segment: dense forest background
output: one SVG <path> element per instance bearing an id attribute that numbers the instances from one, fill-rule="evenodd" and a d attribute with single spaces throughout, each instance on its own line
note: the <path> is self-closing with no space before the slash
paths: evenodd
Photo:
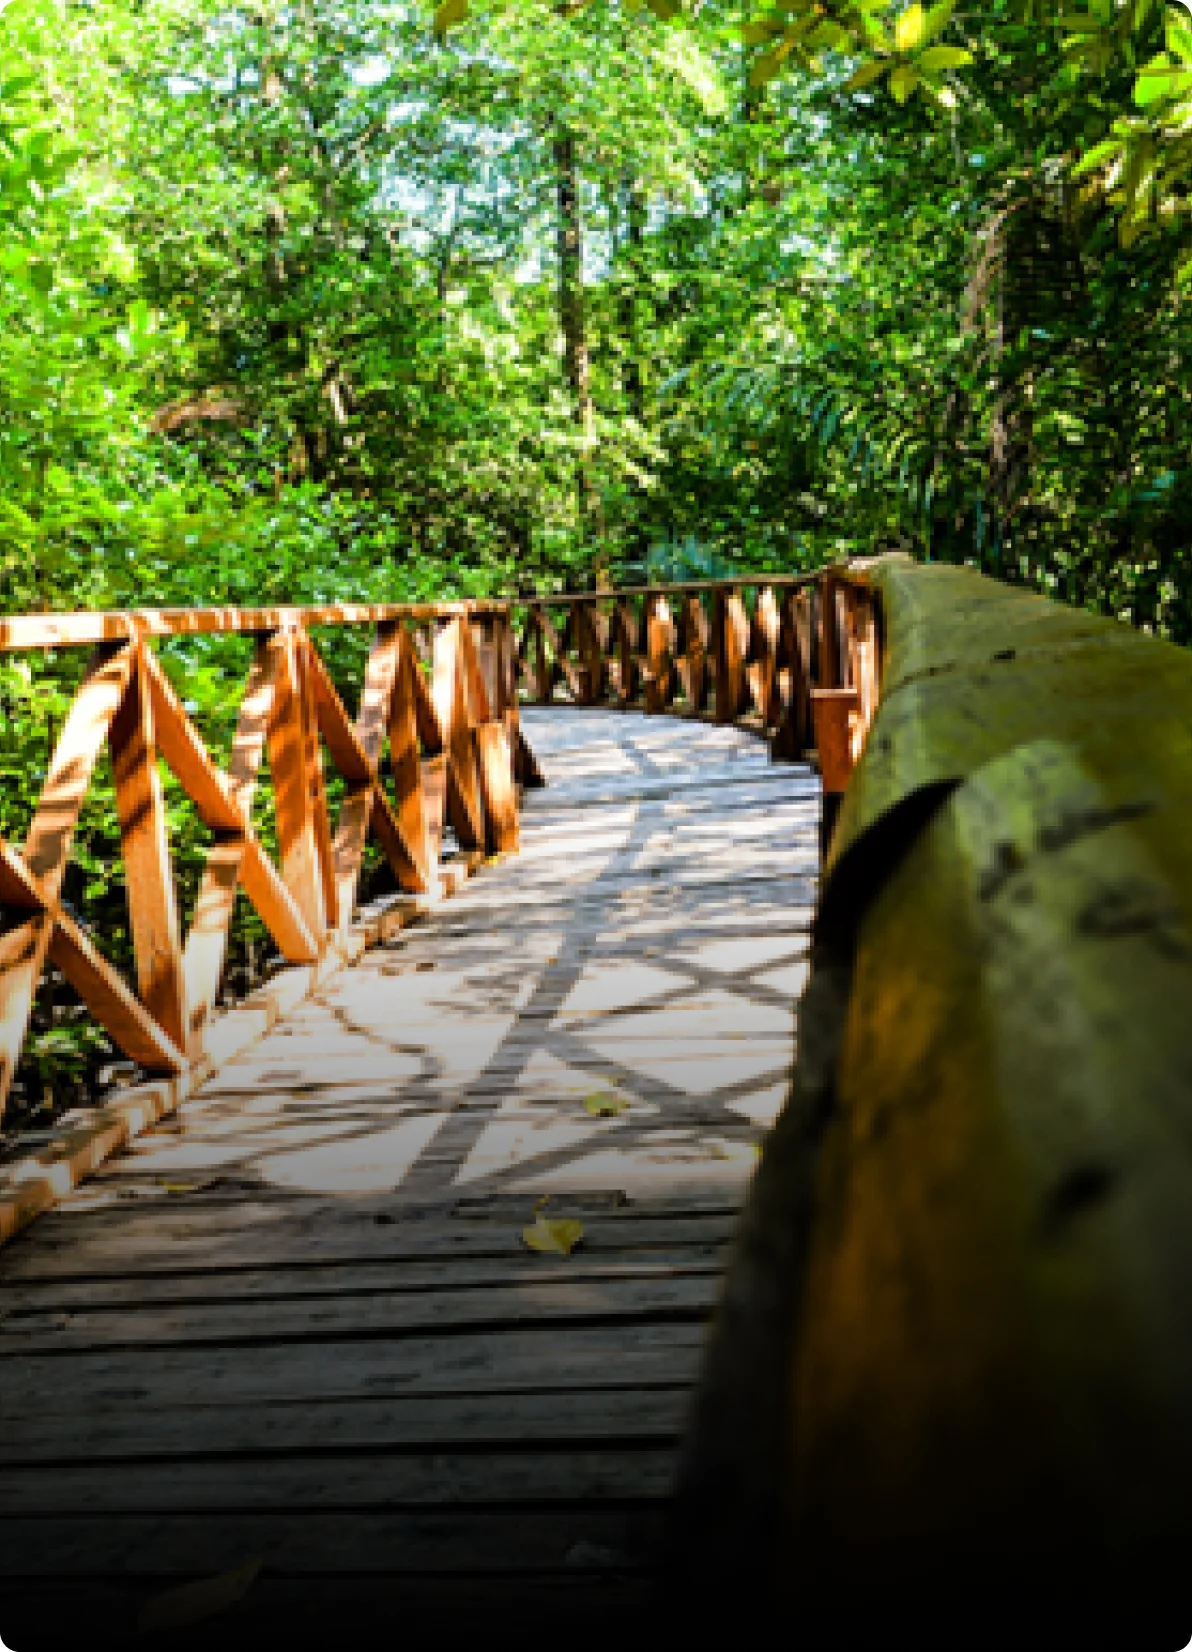
<path id="1" fill-rule="evenodd" d="M 925 8 L 867 0 L 479 0 L 262 0 L 9 0 L 0 24 L 0 610 L 416 598 L 584 587 L 622 577 L 795 570 L 893 545 L 979 567 L 1192 642 L 1192 468 L 1188 438 L 1192 17 L 1165 0 L 1006 0 Z M 82 661 L 0 657 L 0 832 L 19 840 Z M 213 729 L 232 716 L 241 681 L 234 646 L 219 638 L 186 654 L 185 693 Z M 79 901 L 112 897 L 118 830 L 103 778 L 79 835 Z M 96 1054 L 45 1013 L 25 1089 Z M 189 875 L 187 809 L 177 801 L 179 877 Z"/>

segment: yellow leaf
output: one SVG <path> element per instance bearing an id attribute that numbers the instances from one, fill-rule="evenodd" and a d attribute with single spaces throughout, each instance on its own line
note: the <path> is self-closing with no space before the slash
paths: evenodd
<path id="1" fill-rule="evenodd" d="M 145 1603 L 138 1617 L 137 1628 L 139 1633 L 179 1629 L 225 1610 L 235 1604 L 246 1594 L 262 1568 L 263 1559 L 258 1557 L 241 1568 L 180 1586 L 155 1596 Z"/>
<path id="2" fill-rule="evenodd" d="M 924 36 L 926 18 L 923 6 L 917 3 L 908 8 L 899 16 L 895 28 L 895 39 L 898 50 L 902 52 L 913 52 L 921 44 Z"/>
<path id="3" fill-rule="evenodd" d="M 561 1219 L 551 1220 L 539 1215 L 534 1223 L 523 1230 L 522 1239 L 527 1248 L 540 1253 L 569 1255 L 582 1238 L 584 1230 L 581 1223 L 574 1219 Z"/>
<path id="4" fill-rule="evenodd" d="M 599 1091 L 591 1094 L 584 1099 L 583 1106 L 591 1114 L 598 1117 L 620 1114 L 627 1109 L 628 1103 L 625 1097 L 609 1091 Z"/>

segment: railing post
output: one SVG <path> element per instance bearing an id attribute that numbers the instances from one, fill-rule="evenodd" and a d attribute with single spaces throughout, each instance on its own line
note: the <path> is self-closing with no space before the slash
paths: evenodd
<path id="1" fill-rule="evenodd" d="M 143 1004 L 174 1045 L 184 1050 L 187 1039 L 186 996 L 175 888 L 144 651 L 147 646 L 142 639 L 135 646 L 136 657 L 131 679 L 110 728 L 109 737 L 138 989 Z"/>
<path id="2" fill-rule="evenodd" d="M 706 705 L 708 681 L 708 619 L 699 593 L 686 593 L 682 600 L 679 623 L 680 634 L 679 653 L 676 664 L 681 686 L 689 708 L 694 713 L 701 713 Z"/>
<path id="3" fill-rule="evenodd" d="M 646 600 L 647 666 L 645 685 L 646 710 L 651 713 L 662 712 L 672 703 L 674 690 L 674 676 L 672 668 L 672 656 L 675 644 L 675 629 L 668 600 L 664 594 L 649 595 Z"/>
<path id="4" fill-rule="evenodd" d="M 290 625 L 281 630 L 270 644 L 280 650 L 279 672 L 272 704 L 267 739 L 283 878 L 308 928 L 321 949 L 335 921 L 336 903 L 333 860 L 317 730 L 304 656 L 307 638 L 300 627 Z"/>
<path id="5" fill-rule="evenodd" d="M 768 585 L 758 588 L 750 632 L 750 663 L 747 669 L 748 684 L 755 708 L 764 726 L 771 727 L 778 723 L 780 712 L 777 681 L 778 648 L 781 620 L 772 590 Z"/>
<path id="6" fill-rule="evenodd" d="M 719 589 L 716 596 L 714 629 L 716 692 L 715 718 L 718 723 L 731 723 L 739 713 L 743 703 L 745 687 L 745 664 L 749 639 L 748 619 L 738 590 Z"/>
<path id="7" fill-rule="evenodd" d="M 639 675 L 638 657 L 640 650 L 640 623 L 632 598 L 620 598 L 617 602 L 614 616 L 615 642 L 618 666 L 616 692 L 617 703 L 624 707 L 629 706 L 636 697 Z"/>

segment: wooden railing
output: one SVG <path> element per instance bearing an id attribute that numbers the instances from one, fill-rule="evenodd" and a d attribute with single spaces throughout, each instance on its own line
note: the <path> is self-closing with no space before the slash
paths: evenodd
<path id="1" fill-rule="evenodd" d="M 674 1622 L 695 1601 L 701 1631 L 718 1612 L 735 1622 L 743 1595 L 780 1641 L 823 1625 L 834 1645 L 877 1645 L 902 1623 L 926 1646 L 1011 1644 L 1029 1621 L 1064 1623 L 1057 1645 L 1178 1646 L 1188 1633 L 1187 1502 L 1192 1450 L 1192 651 L 955 567 L 889 561 L 870 571 L 883 629 L 882 705 L 842 806 L 821 882 L 809 985 L 800 1004 L 792 1093 L 770 1134 L 742 1216 L 689 1441 L 674 1542 Z"/>
<path id="2" fill-rule="evenodd" d="M 455 886 L 480 858 L 518 847 L 518 786 L 541 780 L 518 723 L 519 693 L 540 704 L 613 705 L 743 724 L 768 739 L 775 758 L 800 760 L 819 747 L 829 827 L 871 717 L 877 690 L 876 629 L 865 586 L 834 573 L 818 578 L 716 581 L 506 603 L 187 610 L 23 616 L 0 620 L 0 652 L 92 648 L 81 684 L 56 743 L 22 848 L 0 839 L 0 1116 L 18 1066 L 40 980 L 49 965 L 65 977 L 113 1045 L 149 1078 L 107 1132 L 102 1109 L 71 1148 L 52 1149 L 69 1181 L 195 1088 L 258 1022 L 240 1016 L 241 1034 L 216 1014 L 238 891 L 247 896 L 283 961 L 304 970 L 307 989 L 351 954 L 366 839 L 374 836 L 402 891 L 426 901 Z M 135 983 L 127 982 L 62 895 L 76 827 L 105 742 L 110 750 Z M 218 765 L 155 650 L 155 641 L 234 633 L 252 636 L 255 651 L 226 768 Z M 188 933 L 182 935 L 160 762 L 173 773 L 211 838 Z M 373 633 L 353 719 L 311 632 L 323 628 Z M 266 760 L 277 851 L 271 858 L 252 819 L 259 778 Z M 325 758 L 343 781 L 343 801 L 333 823 L 328 806 Z M 444 823 L 451 824 L 460 853 L 442 862 Z M 0 1212 L 0 1235 L 21 1222 Z M 38 1184 L 44 1153 L 28 1174 Z"/>
<path id="3" fill-rule="evenodd" d="M 723 580 L 642 587 L 541 599 L 525 607 L 520 640 L 523 688 L 530 700 L 549 705 L 560 690 L 579 706 L 609 705 L 744 724 L 767 738 L 774 759 L 792 762 L 815 757 L 823 782 L 823 846 L 827 848 L 851 770 L 860 756 L 880 691 L 877 608 L 862 564 L 817 575 Z"/>

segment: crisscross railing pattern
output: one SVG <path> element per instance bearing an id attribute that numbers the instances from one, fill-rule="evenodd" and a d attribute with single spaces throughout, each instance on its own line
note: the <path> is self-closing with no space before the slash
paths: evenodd
<path id="1" fill-rule="evenodd" d="M 519 725 L 518 700 L 626 707 L 740 723 L 767 739 L 776 759 L 817 758 L 823 781 L 825 842 L 876 706 L 878 672 L 876 610 L 863 576 L 836 570 L 814 577 L 757 577 L 516 601 L 409 606 L 154 611 L 31 616 L 0 620 L 0 651 L 93 647 L 93 652 L 56 746 L 22 848 L 0 839 L 0 1112 L 14 1080 L 43 974 L 51 964 L 65 977 L 108 1038 L 150 1078 L 6 1172 L 7 1191 L 0 1199 L 0 1241 L 206 1080 L 216 1066 L 377 935 L 355 921 L 367 840 L 374 837 L 408 903 L 380 921 L 405 922 L 419 904 L 455 889 L 483 858 L 518 846 L 519 786 L 542 780 Z M 104 744 L 110 749 L 135 979 L 127 982 L 62 896 L 76 826 Z M 227 766 L 218 765 L 155 653 L 154 640 L 223 633 L 250 634 L 256 645 Z M 226 1017 L 216 1017 L 237 896 L 242 891 L 290 969 L 286 986 Z M 211 836 L 188 931 L 182 934 L 162 774 L 171 771 Z M 356 717 L 350 716 L 311 632 L 320 627 L 371 629 Z M 272 858 L 253 823 L 254 798 L 267 767 L 278 851 Z M 343 795 L 334 824 L 328 805 L 327 764 L 341 777 Z M 444 859 L 444 825 L 452 827 L 458 851 Z"/>
<path id="2" fill-rule="evenodd" d="M 878 674 L 876 610 L 862 572 L 807 576 L 767 576 L 630 588 L 612 592 L 545 598 L 527 605 L 520 644 L 525 685 L 529 698 L 545 706 L 561 687 L 570 701 L 580 705 L 637 706 L 650 713 L 674 712 L 749 725 L 767 737 L 776 760 L 798 760 L 815 749 L 829 798 L 842 793 L 876 707 Z"/>
<path id="3" fill-rule="evenodd" d="M 403 890 L 433 897 L 443 889 L 443 821 L 450 821 L 460 848 L 480 856 L 517 848 L 517 780 L 533 777 L 533 761 L 518 726 L 514 651 L 508 611 L 499 604 L 424 608 L 313 609 L 29 617 L 0 623 L 0 647 L 96 645 L 60 736 L 22 850 L 0 839 L 0 899 L 7 910 L 0 942 L 0 1106 L 12 1084 L 40 978 L 49 961 L 58 968 L 117 1047 L 149 1074 L 178 1074 L 204 1059 L 238 889 L 244 890 L 284 961 L 315 964 L 343 940 L 353 917 L 367 837 L 373 833 Z M 110 749 L 135 965 L 135 990 L 104 957 L 82 922 L 62 905 L 62 888 L 79 814 L 105 741 Z M 228 767 L 220 770 L 154 653 L 152 637 L 232 631 L 253 633 L 255 649 Z M 212 836 L 189 933 L 181 935 L 159 759 L 171 770 Z M 312 625 L 374 625 L 356 719 L 350 718 L 310 632 Z M 280 855 L 274 864 L 252 824 L 253 797 L 267 755 Z M 327 806 L 324 755 L 344 780 L 344 798 L 333 828 Z M 411 624 L 435 631 L 424 663 Z"/>

